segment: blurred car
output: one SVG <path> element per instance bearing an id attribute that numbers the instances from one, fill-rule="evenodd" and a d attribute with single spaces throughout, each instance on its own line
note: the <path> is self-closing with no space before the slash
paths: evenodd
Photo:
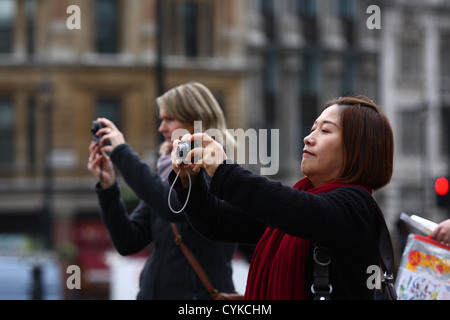
<path id="1" fill-rule="evenodd" d="M 40 257 L 31 256 L 0 256 L 0 300 L 30 300 L 34 299 L 51 300 L 59 300 L 64 299 L 63 280 L 61 267 L 57 260 L 48 257 L 38 256 Z"/>

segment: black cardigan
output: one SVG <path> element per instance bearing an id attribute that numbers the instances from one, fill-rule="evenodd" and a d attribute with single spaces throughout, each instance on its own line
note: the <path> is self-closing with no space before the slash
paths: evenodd
<path id="1" fill-rule="evenodd" d="M 377 236 L 378 232 L 378 217 L 377 204 L 370 193 L 361 187 L 351 186 L 338 188 L 330 192 L 316 195 L 284 186 L 280 183 L 252 173 L 236 164 L 221 164 L 217 169 L 209 185 L 201 173 L 195 180 L 188 205 L 185 210 L 189 221 L 195 229 L 211 239 L 232 242 L 256 244 L 268 226 L 280 229 L 291 235 L 311 240 L 311 245 L 318 241 L 331 250 L 330 283 L 333 287 L 331 299 L 374 299 L 374 291 L 367 288 L 367 281 L 370 275 L 367 271 L 368 266 L 378 264 Z M 313 282 L 313 267 L 312 250 L 309 250 L 310 254 L 307 261 L 306 290 L 312 298 L 310 288 Z M 176 184 L 177 192 L 180 202 L 185 201 L 187 190 Z M 169 174 L 169 181 L 173 181 L 174 173 Z"/>
<path id="2" fill-rule="evenodd" d="M 219 290 L 225 292 L 234 292 L 231 262 L 236 248 L 236 244 L 226 244 L 209 240 L 194 230 L 186 220 L 184 214 L 175 214 L 170 211 L 167 201 L 170 185 L 148 167 L 126 143 L 116 147 L 111 154 L 111 159 L 120 172 L 127 183 L 141 200 L 138 207 L 129 215 L 120 196 L 120 189 L 117 182 L 109 188 L 103 189 L 97 184 L 95 189 L 98 195 L 102 217 L 115 247 L 121 255 L 130 255 L 138 252 L 153 242 L 154 249 L 140 275 L 140 290 L 136 299 L 210 299 L 209 295 L 179 247 L 174 242 L 174 235 L 170 225 L 171 221 L 176 222 L 178 230 L 186 244 L 191 250 L 207 273 L 213 285 Z M 171 200 L 173 209 L 181 208 L 174 191 Z"/>

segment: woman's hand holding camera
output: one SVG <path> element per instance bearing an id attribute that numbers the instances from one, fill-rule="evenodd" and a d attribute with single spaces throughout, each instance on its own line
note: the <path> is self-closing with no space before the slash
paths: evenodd
<path id="1" fill-rule="evenodd" d="M 98 121 L 104 126 L 97 131 L 96 135 L 101 137 L 99 145 L 103 151 L 110 153 L 116 147 L 121 144 L 126 143 L 123 135 L 115 125 L 113 122 L 105 118 L 99 118 Z M 106 142 L 109 141 L 109 144 Z"/>
<path id="2" fill-rule="evenodd" d="M 90 156 L 89 157 L 89 161 L 87 167 L 95 176 L 99 178 L 101 187 L 106 188 L 110 186 L 114 183 L 115 179 L 114 167 L 108 155 L 110 153 L 119 145 L 125 143 L 124 136 L 118 129 L 113 122 L 105 118 L 100 118 L 96 120 L 103 126 L 94 133 L 96 137 L 100 137 L 99 142 L 92 141 L 89 147 Z"/>
<path id="3" fill-rule="evenodd" d="M 211 137 L 204 133 L 198 133 L 193 135 L 188 134 L 183 136 L 181 140 L 175 140 L 173 144 L 172 157 L 172 167 L 174 171 L 178 173 L 184 167 L 193 180 L 194 181 L 201 168 L 204 168 L 209 176 L 213 176 L 217 168 L 227 157 L 223 147 Z M 199 148 L 195 148 L 189 152 L 184 160 L 180 158 L 177 152 L 177 148 L 180 141 L 201 141 L 203 146 Z M 179 175 L 183 187 L 187 187 L 189 182 L 186 172 L 182 170 Z M 194 162 L 190 160 L 194 158 Z"/>

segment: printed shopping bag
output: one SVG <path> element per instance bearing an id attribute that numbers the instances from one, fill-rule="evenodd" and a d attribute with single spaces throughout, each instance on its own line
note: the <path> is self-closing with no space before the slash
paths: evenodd
<path id="1" fill-rule="evenodd" d="M 431 239 L 431 236 L 426 237 L 416 234 L 409 234 L 407 243 L 403 252 L 396 279 L 395 286 L 399 300 L 450 300 L 450 247 Z"/>

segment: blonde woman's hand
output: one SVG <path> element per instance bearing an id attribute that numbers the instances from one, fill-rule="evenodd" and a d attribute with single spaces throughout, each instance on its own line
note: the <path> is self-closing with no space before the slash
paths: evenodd
<path id="1" fill-rule="evenodd" d="M 96 120 L 105 126 L 96 132 L 97 137 L 103 135 L 100 140 L 100 144 L 101 150 L 109 153 L 113 151 L 118 145 L 125 143 L 124 137 L 122 133 L 116 126 L 113 122 L 105 118 L 99 118 Z M 110 141 L 110 145 L 106 145 L 106 141 Z"/>
<path id="2" fill-rule="evenodd" d="M 92 141 L 89 147 L 90 156 L 88 161 L 87 168 L 100 180 L 100 184 L 102 188 L 106 188 L 112 185 L 115 181 L 115 176 L 114 167 L 109 157 L 104 150 L 103 152 L 96 142 Z"/>

